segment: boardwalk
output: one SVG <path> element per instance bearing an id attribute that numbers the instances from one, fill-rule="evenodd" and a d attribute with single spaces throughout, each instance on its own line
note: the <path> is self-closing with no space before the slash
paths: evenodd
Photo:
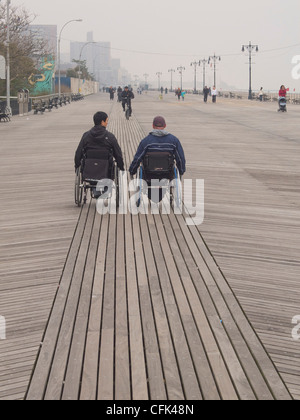
<path id="1" fill-rule="evenodd" d="M 1 176 L 8 181 L 1 186 L 1 279 L 0 314 L 7 320 L 7 338 L 0 341 L 0 399 L 129 399 L 196 399 L 281 399 L 300 398 L 300 344 L 292 339 L 292 318 L 300 313 L 300 293 L 298 285 L 299 225 L 299 199 L 297 195 L 299 176 L 299 108 L 293 106 L 287 116 L 277 115 L 274 105 L 225 100 L 216 106 L 202 104 L 197 97 L 188 97 L 185 103 L 177 103 L 172 95 L 159 102 L 157 94 L 136 98 L 134 118 L 127 124 L 118 104 L 111 105 L 105 96 L 100 95 L 48 115 L 15 120 L 11 126 L 1 126 Z M 99 108 L 110 113 L 110 130 L 120 139 L 127 167 L 140 140 L 151 127 L 151 118 L 160 113 L 166 116 L 170 131 L 182 139 L 188 162 L 187 178 L 205 179 L 205 222 L 199 227 L 188 227 L 182 215 L 98 215 L 93 201 L 80 210 L 73 207 L 73 154 L 82 133 L 90 127 L 92 114 Z"/>

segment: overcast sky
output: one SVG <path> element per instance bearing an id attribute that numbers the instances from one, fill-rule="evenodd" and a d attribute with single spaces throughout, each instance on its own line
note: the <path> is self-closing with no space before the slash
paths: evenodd
<path id="1" fill-rule="evenodd" d="M 162 80 L 169 81 L 169 68 L 177 69 L 181 65 L 185 66 L 184 81 L 193 83 L 193 69 L 190 65 L 192 61 L 203 59 L 215 53 L 223 57 L 218 66 L 218 84 L 221 88 L 224 83 L 244 89 L 248 89 L 248 55 L 241 52 L 241 46 L 250 42 L 259 45 L 260 52 L 255 55 L 253 69 L 253 88 L 258 89 L 262 86 L 267 90 L 278 90 L 280 85 L 284 84 L 300 92 L 300 80 L 292 79 L 292 58 L 300 54 L 300 0 L 217 0 L 211 1 L 189 0 L 109 0 L 105 2 L 97 0 L 52 0 L 48 1 L 34 0 L 12 0 L 12 5 L 23 5 L 29 11 L 37 15 L 34 24 L 57 24 L 59 29 L 69 20 L 79 18 L 83 19 L 83 23 L 73 23 L 67 26 L 63 33 L 62 51 L 68 53 L 70 40 L 85 41 L 87 31 L 94 31 L 94 41 L 111 41 L 112 57 L 121 59 L 122 65 L 133 75 L 139 75 L 142 80 L 143 74 L 148 73 L 151 80 L 155 81 L 157 72 L 163 72 Z M 207 67 L 207 83 L 211 85 L 213 81 L 213 71 Z M 198 74 L 199 86 L 202 82 L 202 73 L 199 67 Z M 179 83 L 179 76 L 176 72 L 174 84 Z"/>

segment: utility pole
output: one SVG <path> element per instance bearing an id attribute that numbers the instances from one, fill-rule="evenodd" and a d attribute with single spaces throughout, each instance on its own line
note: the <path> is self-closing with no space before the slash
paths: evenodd
<path id="1" fill-rule="evenodd" d="M 58 92 L 59 98 L 61 95 L 61 39 L 62 33 L 65 27 L 69 24 L 73 22 L 81 22 L 84 20 L 80 19 L 74 19 L 72 20 L 71 20 L 66 23 L 65 23 L 60 32 L 58 40 Z"/>
<path id="2" fill-rule="evenodd" d="M 195 61 L 191 63 L 191 66 L 194 66 L 194 94 L 198 93 L 197 92 L 197 66 L 200 66 L 200 61 Z"/>
<path id="3" fill-rule="evenodd" d="M 254 49 L 257 53 L 259 50 L 259 49 L 258 45 L 252 45 L 251 41 L 250 40 L 249 45 L 243 45 L 242 48 L 242 52 L 245 52 L 246 48 L 248 50 L 249 54 L 249 92 L 248 99 L 251 100 L 253 99 L 252 92 L 252 53 Z"/>
<path id="4" fill-rule="evenodd" d="M 7 0 L 7 35 L 5 45 L 7 49 L 6 68 L 6 77 L 7 97 L 7 103 L 6 105 L 7 109 L 7 113 L 11 114 L 12 110 L 11 109 L 10 94 L 11 96 L 10 87 L 11 89 L 10 78 L 10 6 L 11 0 Z"/>
<path id="5" fill-rule="evenodd" d="M 79 62 L 78 79 L 78 93 L 80 93 L 81 77 L 81 63 L 83 51 L 85 47 L 91 44 L 96 44 L 96 42 L 92 41 L 86 43 L 82 46 L 79 57 Z"/>
<path id="6" fill-rule="evenodd" d="M 179 71 L 179 72 L 181 76 L 181 92 L 183 89 L 183 71 L 187 70 L 184 68 L 186 67 L 181 66 L 176 69 Z"/>
<path id="7" fill-rule="evenodd" d="M 161 88 L 160 79 L 163 73 L 159 72 L 156 73 L 156 74 L 158 77 L 158 90 L 159 92 Z"/>
<path id="8" fill-rule="evenodd" d="M 168 72 L 171 73 L 171 93 L 173 90 L 173 73 L 177 72 L 176 71 L 175 69 L 169 69 Z"/>
<path id="9" fill-rule="evenodd" d="M 202 63 L 203 67 L 203 89 L 205 88 L 206 84 L 206 65 L 208 62 L 208 60 L 204 59 L 199 61 L 199 65 L 201 65 Z"/>
<path id="10" fill-rule="evenodd" d="M 215 87 L 217 83 L 216 82 L 216 63 L 217 61 L 221 61 L 221 57 L 220 56 L 216 56 L 216 54 L 213 55 L 215 56 L 210 56 L 208 62 L 208 64 L 210 64 L 212 60 L 214 64 L 214 85 Z"/>
<path id="11" fill-rule="evenodd" d="M 149 74 L 145 73 L 143 76 L 145 77 L 145 88 L 146 90 L 146 86 L 148 85 L 148 80 Z"/>

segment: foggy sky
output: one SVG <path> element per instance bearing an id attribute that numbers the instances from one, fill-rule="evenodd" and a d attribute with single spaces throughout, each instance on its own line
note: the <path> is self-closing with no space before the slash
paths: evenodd
<path id="1" fill-rule="evenodd" d="M 259 45 L 260 52 L 255 55 L 253 69 L 253 89 L 257 90 L 262 86 L 267 90 L 278 90 L 281 83 L 300 92 L 300 80 L 292 79 L 293 57 L 300 54 L 300 4 L 299 0 L 254 0 L 250 1 L 238 0 L 216 0 L 212 1 L 190 0 L 110 0 L 105 2 L 97 0 L 53 0 L 49 1 L 33 0 L 12 0 L 12 5 L 23 5 L 29 11 L 37 15 L 34 24 L 58 24 L 58 31 L 68 20 L 82 18 L 84 22 L 71 24 L 63 31 L 62 52 L 68 52 L 70 41 L 85 41 L 87 31 L 94 31 L 94 41 L 111 41 L 112 57 L 121 59 L 121 64 L 133 75 L 139 75 L 142 81 L 144 72 L 150 75 L 149 79 L 156 83 L 156 72 L 163 72 L 162 82 L 170 84 L 169 69 L 185 65 L 184 80 L 191 86 L 193 82 L 193 69 L 190 65 L 192 61 L 203 59 L 215 53 L 223 57 L 218 66 L 218 86 L 223 87 L 224 81 L 229 85 L 244 89 L 248 89 L 248 55 L 241 52 L 241 46 L 250 42 Z M 213 85 L 213 71 L 207 67 L 207 84 Z M 202 70 L 198 69 L 198 85 L 202 87 Z M 174 85 L 179 84 L 179 75 L 176 71 L 174 78 Z"/>

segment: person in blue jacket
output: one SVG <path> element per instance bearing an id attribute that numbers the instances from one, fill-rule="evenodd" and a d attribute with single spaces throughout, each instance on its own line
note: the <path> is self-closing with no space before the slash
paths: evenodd
<path id="1" fill-rule="evenodd" d="M 184 151 L 181 143 L 178 138 L 166 131 L 166 122 L 164 118 L 159 116 L 154 118 L 153 125 L 153 129 L 146 138 L 142 140 L 138 148 L 137 152 L 131 165 L 129 171 L 131 176 L 135 175 L 143 159 L 147 152 L 156 152 L 161 151 L 166 152 L 171 152 L 176 160 L 177 168 L 182 176 L 186 171 L 186 161 Z"/>

